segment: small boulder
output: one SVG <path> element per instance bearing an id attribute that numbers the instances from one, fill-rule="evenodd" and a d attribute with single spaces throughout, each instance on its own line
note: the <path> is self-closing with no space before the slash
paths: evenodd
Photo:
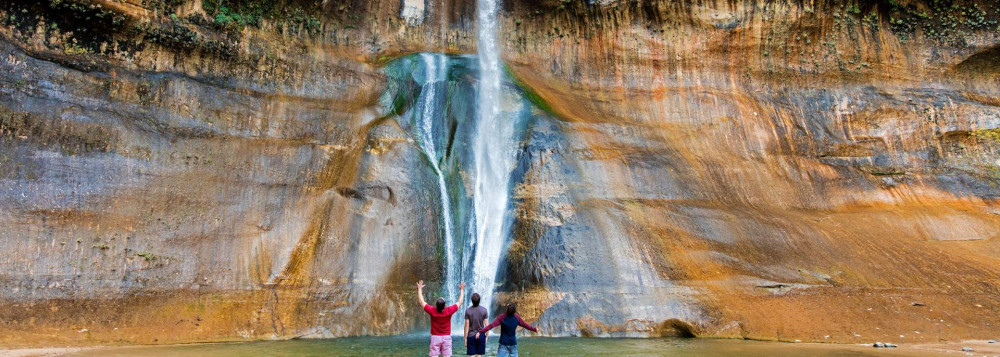
<path id="1" fill-rule="evenodd" d="M 920 302 L 913 302 L 912 301 L 911 306 L 927 306 L 924 303 Z"/>
<path id="2" fill-rule="evenodd" d="M 986 342 L 992 344 L 997 343 L 997 340 L 993 339 L 989 340 Z"/>
<path id="3" fill-rule="evenodd" d="M 961 351 L 962 350 L 964 352 L 974 352 L 974 350 L 972 348 L 968 347 L 962 347 Z"/>

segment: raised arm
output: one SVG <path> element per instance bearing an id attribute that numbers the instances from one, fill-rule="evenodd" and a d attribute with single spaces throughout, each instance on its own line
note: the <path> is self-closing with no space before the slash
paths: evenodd
<path id="1" fill-rule="evenodd" d="M 422 309 L 427 305 L 424 299 L 422 289 L 424 286 L 423 280 L 420 280 L 417 284 L 418 295 L 418 299 L 421 309 Z"/>
<path id="2" fill-rule="evenodd" d="M 518 322 L 519 326 L 526 329 L 534 332 L 538 332 L 538 329 L 530 325 L 523 321 L 519 315 L 515 314 L 515 316 Z"/>
<path id="3" fill-rule="evenodd" d="M 456 304 L 459 309 L 463 305 L 464 299 L 464 290 L 466 285 L 465 282 L 461 282 L 459 286 L 460 290 L 460 294 L 458 298 L 457 304 Z"/>

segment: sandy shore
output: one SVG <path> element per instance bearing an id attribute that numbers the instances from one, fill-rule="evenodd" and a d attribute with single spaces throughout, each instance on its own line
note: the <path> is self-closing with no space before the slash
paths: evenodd
<path id="1" fill-rule="evenodd" d="M 89 350 L 101 349 L 106 347 L 58 347 L 54 348 L 43 348 L 21 349 L 0 350 L 0 357 L 42 357 L 66 355 L 66 354 L 77 353 Z"/>
<path id="2" fill-rule="evenodd" d="M 970 341 L 952 342 L 946 342 L 934 344 L 921 344 L 912 346 L 916 349 L 962 355 L 977 356 L 1000 356 L 1000 343 L 990 343 L 986 340 L 968 340 Z M 964 347 L 972 348 L 973 352 L 965 352 L 961 350 Z"/>

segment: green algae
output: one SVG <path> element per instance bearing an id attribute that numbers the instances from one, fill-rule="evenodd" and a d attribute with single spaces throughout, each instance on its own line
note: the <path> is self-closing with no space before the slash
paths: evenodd
<path id="1" fill-rule="evenodd" d="M 990 129 L 981 129 L 972 131 L 971 134 L 974 137 L 982 141 L 990 141 L 1000 143 L 1000 128 L 992 128 Z"/>
<path id="2" fill-rule="evenodd" d="M 510 67 L 506 65 L 503 66 L 507 79 L 521 91 L 521 95 L 535 106 L 549 115 L 556 116 L 556 115 L 552 107 L 536 92 L 531 89 L 526 83 L 519 79 Z"/>

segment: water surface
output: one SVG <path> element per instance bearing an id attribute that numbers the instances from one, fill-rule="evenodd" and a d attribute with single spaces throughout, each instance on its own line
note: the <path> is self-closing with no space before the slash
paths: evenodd
<path id="1" fill-rule="evenodd" d="M 733 340 L 681 339 L 591 339 L 569 338 L 524 338 L 519 340 L 521 356 L 676 356 L 680 357 L 707 356 L 757 357 L 776 356 L 846 357 L 851 356 L 921 356 L 934 355 L 930 352 L 903 348 L 891 350 L 852 345 L 785 343 Z M 319 340 L 270 341 L 262 342 L 202 344 L 163 346 L 142 346 L 83 351 L 69 356 L 130 356 L 143 357 L 176 356 L 339 356 L 347 357 L 359 356 L 427 356 L 428 337 L 424 336 L 394 336 L 390 337 L 366 337 Z M 465 356 L 461 340 L 456 338 L 453 343 L 455 356 Z M 487 356 L 496 356 L 497 343 L 495 339 L 489 343 Z"/>

